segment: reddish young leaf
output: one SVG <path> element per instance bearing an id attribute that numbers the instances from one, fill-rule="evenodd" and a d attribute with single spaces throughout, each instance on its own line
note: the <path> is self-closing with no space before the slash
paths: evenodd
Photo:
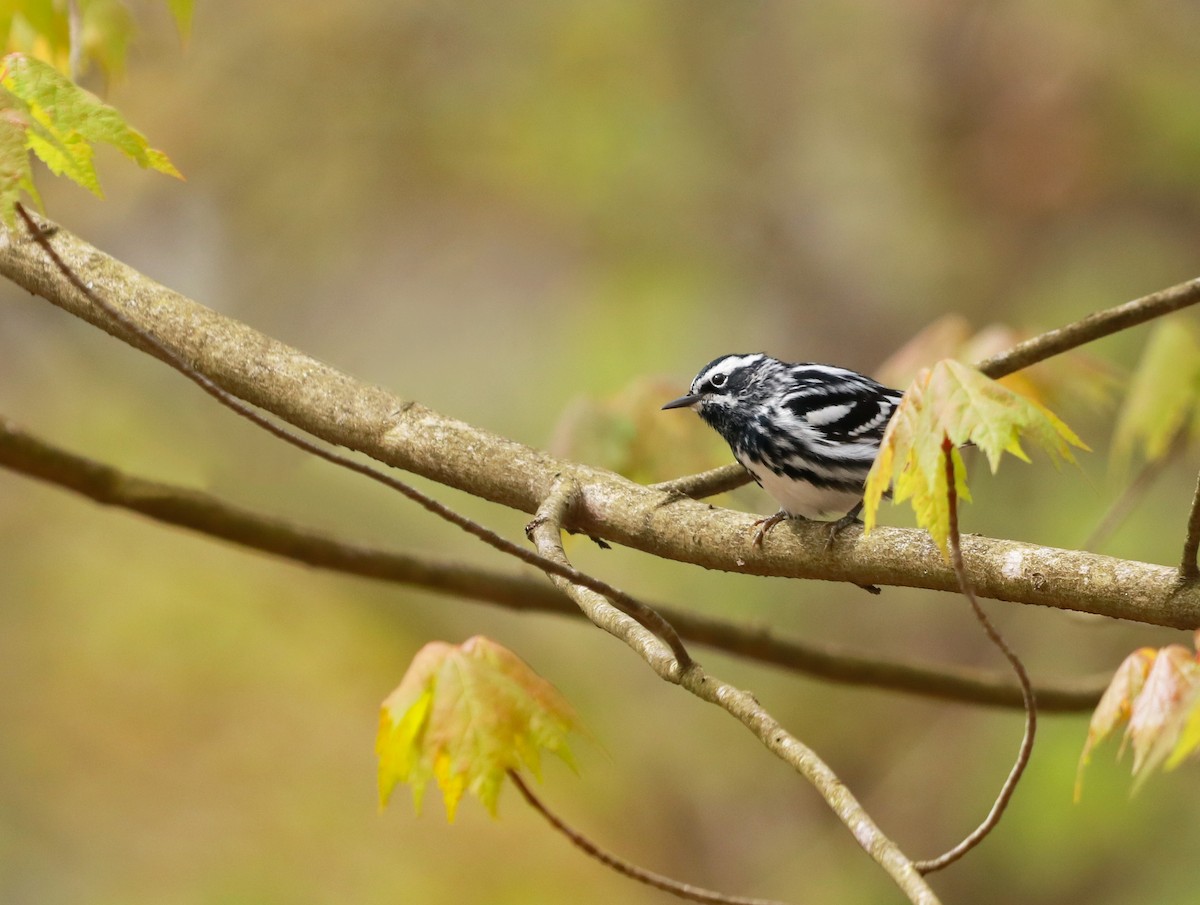
<path id="1" fill-rule="evenodd" d="M 379 761 L 379 793 L 384 806 L 398 782 L 410 783 L 418 810 L 428 780 L 434 777 L 442 793 L 450 822 L 464 791 L 476 796 L 493 814 L 506 771 L 526 767 L 536 776 L 540 771 L 540 748 L 550 750 L 574 767 L 565 736 L 579 726 L 575 713 L 560 693 L 513 653 L 485 637 L 475 636 L 459 646 L 435 641 L 418 651 L 398 688 L 383 702 L 376 748 Z"/>
<path id="2" fill-rule="evenodd" d="M 1092 750 L 1122 724 L 1126 725 L 1120 756 L 1127 741 L 1134 750 L 1135 791 L 1152 772 L 1165 765 L 1169 770 L 1200 747 L 1200 660 L 1194 652 L 1181 645 L 1170 645 L 1161 649 L 1141 648 L 1129 656 L 1119 667 L 1093 715 L 1078 767 L 1075 794 L 1076 801 L 1080 798 L 1083 772 L 1090 761 Z"/>
<path id="3" fill-rule="evenodd" d="M 650 483 L 705 470 L 730 461 L 728 446 L 698 418 L 660 418 L 661 405 L 678 393 L 674 383 L 665 380 L 643 378 L 632 382 L 613 395 L 602 398 L 581 397 L 571 402 L 559 420 L 549 445 L 552 454 L 609 469 L 640 483 Z"/>
<path id="4" fill-rule="evenodd" d="M 1161 649 L 1150 669 L 1140 693 L 1134 698 L 1126 734 L 1132 746 L 1134 758 L 1132 770 L 1137 775 L 1159 758 L 1151 758 L 1151 752 L 1165 739 L 1169 740 L 1168 748 L 1173 747 L 1172 728 L 1177 722 L 1181 704 L 1190 697 L 1190 693 L 1197 683 L 1197 665 L 1193 653 L 1181 645 L 1171 645 Z"/>

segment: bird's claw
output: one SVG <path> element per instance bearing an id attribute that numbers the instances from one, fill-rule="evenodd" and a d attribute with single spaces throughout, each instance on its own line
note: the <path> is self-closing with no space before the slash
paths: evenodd
<path id="1" fill-rule="evenodd" d="M 752 546 L 762 548 L 765 535 L 777 525 L 789 517 L 785 511 L 781 510 L 771 516 L 766 518 L 756 520 L 753 524 L 756 528 L 753 539 Z"/>

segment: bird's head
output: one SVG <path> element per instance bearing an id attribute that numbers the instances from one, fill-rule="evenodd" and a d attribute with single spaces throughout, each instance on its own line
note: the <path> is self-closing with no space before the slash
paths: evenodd
<path id="1" fill-rule="evenodd" d="M 761 353 L 730 354 L 719 357 L 702 368 L 693 381 L 687 394 L 664 405 L 662 409 L 690 408 L 698 412 L 737 405 L 756 383 L 765 365 L 773 360 Z"/>

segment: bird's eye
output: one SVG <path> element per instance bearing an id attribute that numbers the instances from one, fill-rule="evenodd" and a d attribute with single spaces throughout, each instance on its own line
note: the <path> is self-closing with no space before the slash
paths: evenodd
<path id="1" fill-rule="evenodd" d="M 710 386 L 716 389 L 723 387 L 727 382 L 727 374 L 719 373 L 712 376 L 709 381 Z"/>

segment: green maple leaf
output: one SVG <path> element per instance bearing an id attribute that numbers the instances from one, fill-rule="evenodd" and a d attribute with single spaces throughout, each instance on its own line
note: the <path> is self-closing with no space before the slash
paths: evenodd
<path id="1" fill-rule="evenodd" d="M 964 364 L 948 359 L 920 372 L 906 391 L 882 439 L 880 452 L 867 479 L 864 497 L 864 520 L 867 533 L 873 527 L 879 503 L 890 485 L 897 502 L 911 500 L 919 525 L 928 530 L 944 555 L 948 555 L 949 499 L 942 441 L 949 439 L 954 467 L 955 488 L 959 497 L 969 500 L 965 466 L 957 448 L 970 442 L 983 451 L 994 473 L 1005 451 L 1028 462 L 1021 440 L 1046 450 L 1055 461 L 1073 461 L 1071 446 L 1088 449 L 1070 429 L 1048 409 Z"/>
<path id="2" fill-rule="evenodd" d="M 476 796 L 494 816 L 499 792 L 508 771 L 527 768 L 536 776 L 540 774 L 540 749 L 551 751 L 575 768 L 565 737 L 580 726 L 572 709 L 560 693 L 512 652 L 480 635 L 458 646 L 435 641 L 420 649 L 399 686 L 383 703 L 376 747 L 379 764 L 378 781 L 381 804 L 386 805 L 397 783 L 404 782 L 412 786 L 415 806 L 419 809 L 426 785 L 432 777 L 442 792 L 448 819 L 452 822 L 464 791 Z"/>
<path id="3" fill-rule="evenodd" d="M 48 64 L 27 55 L 16 53 L 5 56 L 0 67 L 0 214 L 11 229 L 15 224 L 14 204 L 24 191 L 36 199 L 28 155 L 31 150 L 55 175 L 64 175 L 102 198 L 102 193 L 93 160 L 95 143 L 111 144 L 140 166 L 182 178 L 165 154 L 149 146 L 145 136 L 128 125 L 119 112 L 62 75 Z"/>

